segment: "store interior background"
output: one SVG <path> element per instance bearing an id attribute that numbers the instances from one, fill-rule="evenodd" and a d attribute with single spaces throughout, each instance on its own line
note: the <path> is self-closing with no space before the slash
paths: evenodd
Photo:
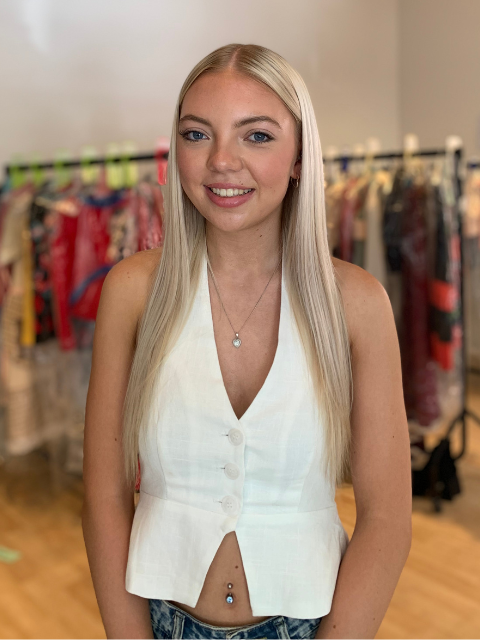
<path id="1" fill-rule="evenodd" d="M 384 151 L 401 150 L 405 134 L 417 133 L 421 148 L 443 147 L 447 136 L 455 134 L 462 139 L 465 159 L 480 158 L 480 2 L 476 0 L 296 0 L 190 0 L 80 0 L 71 4 L 56 0 L 2 0 L 0 7 L 0 165 L 8 164 L 17 153 L 27 160 L 34 155 L 49 161 L 62 148 L 76 158 L 87 143 L 104 152 L 110 143 L 134 142 L 138 151 L 153 151 L 158 136 L 169 136 L 173 110 L 181 84 L 192 67 L 207 53 L 230 42 L 263 44 L 283 55 L 303 76 L 313 99 L 323 150 L 333 145 L 340 151 L 351 150 L 374 135 Z M 80 523 L 81 488 L 73 480 L 58 494 L 43 493 L 38 482 L 28 478 L 28 460 L 15 460 L 0 468 L 0 545 L 21 550 L 21 560 L 0 563 L 0 638 L 105 637 L 87 565 Z M 458 464 L 464 491 L 437 515 L 424 499 L 414 499 L 414 540 L 410 556 L 377 638 L 480 638 L 480 426 L 468 421 L 467 453 Z M 350 489 L 338 497 L 340 516 L 351 536 L 354 520 L 353 494 Z M 480 415 L 480 377 L 471 372 L 468 379 L 469 407 Z M 479 332 L 469 345 L 469 363 L 476 363 L 480 350 Z"/>

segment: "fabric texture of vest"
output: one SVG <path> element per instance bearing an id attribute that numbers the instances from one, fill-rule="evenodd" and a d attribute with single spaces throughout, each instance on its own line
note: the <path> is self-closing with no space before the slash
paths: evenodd
<path id="1" fill-rule="evenodd" d="M 166 360 L 157 379 L 157 388 L 145 439 L 140 438 L 141 487 L 131 531 L 126 576 L 126 591 L 145 598 L 174 600 L 195 607 L 208 570 L 225 534 L 235 531 L 241 553 L 253 616 L 282 615 L 299 618 L 313 618 L 326 615 L 330 610 L 340 562 L 350 540 L 339 518 L 335 501 L 335 487 L 326 481 L 322 469 L 324 461 L 324 435 L 304 352 L 291 309 L 282 271 L 281 307 L 278 344 L 274 361 L 266 380 L 251 405 L 239 420 L 234 413 L 223 382 L 215 341 L 208 283 L 207 261 L 204 257 L 199 285 L 190 314 L 179 338 Z"/>

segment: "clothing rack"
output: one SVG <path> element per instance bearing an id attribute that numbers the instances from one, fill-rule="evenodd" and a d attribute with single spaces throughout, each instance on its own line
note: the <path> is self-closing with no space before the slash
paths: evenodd
<path id="1" fill-rule="evenodd" d="M 452 459 L 457 460 L 464 455 L 466 448 L 466 418 L 470 417 L 480 426 L 480 418 L 467 407 L 467 374 L 464 305 L 464 255 L 461 210 L 457 205 L 458 229 L 460 240 L 460 307 L 462 339 L 461 356 L 461 368 L 462 394 L 461 409 L 457 416 L 452 420 L 444 437 L 448 438 L 457 423 L 461 423 L 462 442 L 461 451 Z M 460 171 L 463 154 L 462 147 L 449 151 L 445 148 L 429 149 L 410 152 L 401 151 L 358 155 L 341 154 L 332 158 L 324 158 L 324 162 L 332 162 L 341 163 L 344 170 L 350 162 L 401 159 L 407 157 L 446 157 L 449 153 L 453 157 L 454 179 L 456 183 L 457 193 L 460 197 L 463 186 Z M 126 160 L 130 162 L 142 162 L 168 159 L 168 152 L 150 152 L 136 155 L 109 157 L 105 156 L 88 159 L 88 165 L 95 165 Z M 51 161 L 36 163 L 15 164 L 13 163 L 5 165 L 5 172 L 7 179 L 13 169 L 22 170 L 28 170 L 34 167 L 40 169 L 54 169 L 58 162 L 63 167 L 82 167 L 86 160 L 78 159 L 73 160 Z M 437 481 L 439 469 L 433 463 L 429 493 L 433 500 L 436 512 L 441 510 L 441 491 Z M 469 162 L 466 167 L 473 168 L 480 166 L 480 162 Z"/>
<path id="2" fill-rule="evenodd" d="M 461 409 L 457 416 L 452 420 L 443 439 L 447 439 L 457 423 L 461 423 L 462 444 L 460 452 L 452 459 L 457 460 L 464 455 L 466 448 L 466 418 L 470 417 L 480 426 L 480 418 L 467 407 L 467 374 L 464 305 L 464 256 L 462 222 L 462 212 L 457 204 L 458 231 L 460 239 L 460 320 L 462 336 L 461 357 L 461 370 L 462 390 Z M 454 178 L 458 196 L 461 195 L 463 186 L 460 171 L 463 153 L 460 147 L 451 152 L 446 149 L 441 149 L 419 150 L 408 155 L 408 157 L 446 157 L 450 152 L 453 157 Z M 368 159 L 372 160 L 393 159 L 401 159 L 405 157 L 405 152 L 392 152 L 359 156 L 349 155 L 343 155 L 330 159 L 334 162 L 341 162 L 345 170 L 349 162 Z M 435 511 L 441 511 L 441 498 L 442 488 L 438 484 L 439 472 L 439 464 L 433 458 L 430 473 L 428 494 L 433 500 Z M 468 168 L 479 167 L 480 163 L 468 162 Z"/>
<path id="3" fill-rule="evenodd" d="M 109 157 L 105 156 L 88 158 L 88 160 L 77 159 L 26 163 L 15 164 L 15 163 L 5 164 L 4 169 L 5 175 L 7 179 L 13 170 L 27 171 L 33 168 L 38 169 L 54 169 L 58 164 L 64 167 L 70 168 L 81 167 L 86 163 L 90 166 L 122 161 L 137 162 L 151 161 L 168 159 L 168 152 L 157 153 L 151 152 L 142 154 L 126 155 L 121 154 Z"/>

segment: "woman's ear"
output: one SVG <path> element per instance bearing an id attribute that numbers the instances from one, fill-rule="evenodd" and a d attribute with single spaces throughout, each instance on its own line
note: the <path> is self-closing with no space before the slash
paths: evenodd
<path id="1" fill-rule="evenodd" d="M 291 173 L 291 178 L 296 179 L 300 178 L 302 162 L 302 160 L 301 149 L 296 160 Z"/>

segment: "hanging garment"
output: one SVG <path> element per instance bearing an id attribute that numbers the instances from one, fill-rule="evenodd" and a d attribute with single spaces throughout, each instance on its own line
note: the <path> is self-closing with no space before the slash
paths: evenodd
<path id="1" fill-rule="evenodd" d="M 27 227 L 28 214 L 33 195 L 32 185 L 26 185 L 7 193 L 0 242 L 0 265 L 9 271 L 8 284 L 3 299 L 1 322 L 2 347 L 1 352 L 1 378 L 5 393 L 7 418 L 5 446 L 7 454 L 12 455 L 25 454 L 36 448 L 41 441 L 35 392 L 32 361 L 22 348 L 22 335 L 26 335 L 31 326 L 24 326 L 31 318 L 26 314 L 25 297 L 25 240 L 24 233 Z"/>
<path id="2" fill-rule="evenodd" d="M 396 171 L 392 181 L 392 187 L 386 199 L 383 216 L 383 238 L 385 249 L 385 256 L 387 268 L 387 285 L 386 289 L 390 299 L 397 329 L 399 336 L 401 331 L 403 310 L 402 309 L 403 293 L 402 266 L 402 252 L 401 248 L 402 238 L 402 220 L 404 191 L 403 184 L 405 171 L 401 168 Z"/>
<path id="3" fill-rule="evenodd" d="M 1 379 L 5 392 L 7 414 L 5 447 L 8 455 L 23 455 L 35 449 L 42 441 L 41 426 L 38 419 L 37 397 L 35 392 L 33 363 L 30 357 L 24 357 L 20 343 L 23 312 L 23 293 L 19 293 L 9 290 L 5 297 L 2 309 L 1 322 L 2 347 L 1 354 Z"/>
<path id="4" fill-rule="evenodd" d="M 427 426 L 439 417 L 440 409 L 437 391 L 436 366 L 430 354 L 429 317 L 429 286 L 427 252 L 427 225 L 426 221 L 427 189 L 425 183 L 415 183 L 412 178 L 405 178 L 402 210 L 401 265 L 403 285 L 402 316 L 402 324 L 400 334 L 400 340 L 402 359 L 402 373 L 405 404 L 408 418 L 416 420 L 421 426 Z"/>
<path id="5" fill-rule="evenodd" d="M 469 175 L 465 185 L 465 209 L 463 221 L 463 236 L 466 238 L 476 238 L 478 242 L 480 235 L 480 169 L 477 169 Z"/>
<path id="6" fill-rule="evenodd" d="M 116 208 L 124 208 L 126 195 L 124 191 L 115 191 L 104 197 L 86 196 L 78 214 L 78 223 L 76 233 L 74 255 L 72 270 L 72 285 L 68 296 L 69 312 L 71 316 L 93 321 L 96 317 L 104 279 L 114 263 L 108 260 L 108 250 L 110 243 L 110 222 Z"/>
<path id="7" fill-rule="evenodd" d="M 32 276 L 34 292 L 35 326 L 36 344 L 43 343 L 55 337 L 53 313 L 51 270 L 51 261 L 49 241 L 49 229 L 52 225 L 47 221 L 51 214 L 50 209 L 41 198 L 48 198 L 49 203 L 53 197 L 52 187 L 48 185 L 37 193 L 33 200 L 30 211 L 30 231 L 32 247 Z"/>
<path id="8" fill-rule="evenodd" d="M 454 358 L 456 349 L 461 345 L 460 321 L 460 297 L 458 273 L 460 256 L 459 236 L 456 229 L 457 212 L 455 206 L 455 200 L 446 194 L 442 194 L 442 184 L 433 187 L 431 200 L 435 218 L 435 242 L 434 269 L 430 284 L 430 325 L 431 329 L 430 340 L 432 355 L 435 361 L 445 370 L 454 370 L 455 363 Z"/>
<path id="9" fill-rule="evenodd" d="M 160 189 L 146 182 L 139 184 L 137 188 L 138 196 L 137 205 L 138 209 L 137 212 L 139 232 L 139 243 L 138 250 L 146 250 L 155 248 L 161 245 L 163 239 L 162 220 L 161 214 L 163 201 Z"/>
<path id="10" fill-rule="evenodd" d="M 115 263 L 137 252 L 139 245 L 139 235 L 136 211 L 138 198 L 134 189 L 131 189 L 125 199 L 125 204 L 116 208 L 112 213 L 109 230 L 110 240 L 106 253 L 106 260 L 111 263 Z"/>
<path id="11" fill-rule="evenodd" d="M 328 241 L 330 254 L 338 256 L 339 243 L 340 217 L 346 183 L 343 179 L 336 182 L 328 183 L 325 192 L 325 201 Z"/>
<path id="12" fill-rule="evenodd" d="M 353 233 L 352 238 L 353 242 L 352 263 L 364 268 L 365 254 L 365 246 L 367 230 L 366 223 L 366 219 L 365 204 L 371 179 L 370 174 L 367 173 L 358 180 L 356 187 L 356 201 L 353 224 Z"/>
<path id="13" fill-rule="evenodd" d="M 480 269 L 480 168 L 471 171 L 467 177 L 465 188 L 465 207 L 462 232 L 464 249 L 465 305 L 465 322 L 467 326 L 466 332 L 468 337 L 468 351 L 467 356 L 469 365 L 476 368 L 480 367 Z"/>
<path id="14" fill-rule="evenodd" d="M 20 343 L 25 347 L 33 347 L 36 342 L 36 332 L 35 299 L 33 281 L 33 257 L 32 242 L 30 228 L 30 217 L 27 210 L 23 216 L 22 239 L 22 244 L 23 284 L 23 301 L 22 326 L 20 338 Z"/>
<path id="15" fill-rule="evenodd" d="M 404 171 L 402 167 L 395 174 L 393 181 L 392 188 L 386 200 L 383 219 L 383 238 L 386 250 L 386 256 L 389 271 L 394 272 L 401 272 L 402 256 L 402 221 L 404 205 Z"/>
<path id="16" fill-rule="evenodd" d="M 355 222 L 355 217 L 359 215 L 364 203 L 369 181 L 367 176 L 359 178 L 353 177 L 348 180 L 346 188 L 343 195 L 343 199 L 340 216 L 340 250 L 339 257 L 343 260 L 350 262 L 354 261 L 353 260 Z M 360 233 L 360 240 L 363 241 L 363 233 Z M 360 248 L 360 256 L 362 253 L 363 248 Z"/>
<path id="17" fill-rule="evenodd" d="M 6 209 L 3 214 L 2 229 L 2 233 L 0 241 L 0 266 L 9 266 L 11 273 L 11 278 L 9 286 L 14 293 L 23 292 L 25 283 L 23 269 L 23 238 L 22 234 L 25 227 L 25 219 L 28 215 L 34 192 L 31 185 L 26 185 L 8 193 Z"/>
<path id="18" fill-rule="evenodd" d="M 352 238 L 353 242 L 352 259 L 352 263 L 364 269 L 365 254 L 366 230 L 366 223 L 364 207 L 360 206 L 357 210 L 354 217 L 353 232 Z"/>
<path id="19" fill-rule="evenodd" d="M 387 268 L 385 250 L 383 239 L 383 217 L 385 205 L 385 192 L 389 187 L 389 181 L 390 177 L 387 172 L 378 172 L 372 180 L 369 186 L 364 205 L 366 233 L 365 236 L 365 249 L 364 268 L 370 273 L 386 288 L 388 287 L 387 278 Z"/>
<path id="20" fill-rule="evenodd" d="M 140 494 L 131 530 L 126 577 L 126 591 L 146 598 L 175 600 L 193 607 L 197 604 L 210 565 L 225 535 L 235 530 L 241 552 L 253 616 L 283 615 L 300 618 L 324 617 L 330 610 L 339 567 L 349 541 L 338 515 L 335 499 L 335 487 L 325 479 L 324 432 L 301 339 L 296 326 L 283 276 L 278 346 L 272 367 L 263 386 L 244 415 L 237 420 L 223 383 L 215 342 L 208 282 L 207 261 L 204 255 L 199 284 L 190 314 L 178 340 L 169 354 L 157 379 L 154 400 L 145 435 L 139 441 L 141 474 Z"/>
<path id="21" fill-rule="evenodd" d="M 57 203 L 52 210 L 52 215 L 49 220 L 50 228 L 49 236 L 51 263 L 51 279 L 53 290 L 53 314 L 56 334 L 59 340 L 61 348 L 66 351 L 76 348 L 76 340 L 73 325 L 71 319 L 68 298 L 73 286 L 73 270 L 78 219 L 76 198 L 72 198 Z M 71 210 L 67 205 L 71 204 Z"/>

